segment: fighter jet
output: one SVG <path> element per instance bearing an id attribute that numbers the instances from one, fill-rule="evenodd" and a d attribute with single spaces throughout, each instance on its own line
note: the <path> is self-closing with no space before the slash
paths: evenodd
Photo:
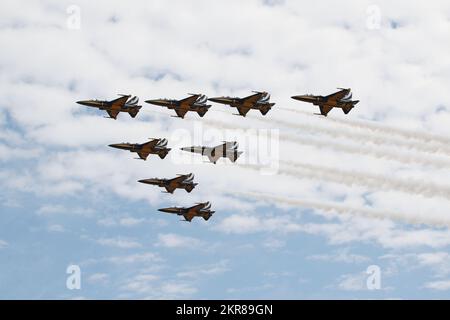
<path id="1" fill-rule="evenodd" d="M 116 119 L 119 112 L 125 112 L 129 113 L 132 118 L 135 118 L 139 111 L 142 106 L 138 105 L 139 98 L 135 96 L 131 97 L 130 95 L 118 95 L 121 97 L 111 101 L 97 100 L 93 100 L 77 101 L 78 104 L 84 105 L 90 107 L 94 107 L 107 112 L 109 116 L 106 118 Z"/>
<path id="2" fill-rule="evenodd" d="M 179 215 L 184 217 L 184 221 L 190 222 L 195 217 L 201 217 L 206 221 L 216 212 L 211 210 L 210 211 L 211 205 L 208 201 L 203 203 L 199 203 L 191 207 L 173 207 L 158 209 L 158 211 Z"/>
<path id="3" fill-rule="evenodd" d="M 351 89 L 337 88 L 341 90 L 327 96 L 301 95 L 290 97 L 293 99 L 302 101 L 312 103 L 319 106 L 321 115 L 326 116 L 330 112 L 332 108 L 341 108 L 345 114 L 348 114 L 351 110 L 360 100 L 351 100 L 352 96 Z"/>
<path id="4" fill-rule="evenodd" d="M 236 108 L 241 116 L 246 116 L 250 109 L 255 109 L 260 111 L 262 115 L 266 115 L 271 108 L 276 104 L 274 103 L 269 103 L 270 96 L 267 92 L 263 92 L 253 91 L 255 94 L 243 98 L 233 97 L 219 97 L 207 99 L 210 101 L 222 104 L 226 104 Z"/>
<path id="5" fill-rule="evenodd" d="M 168 153 L 172 149 L 166 147 L 168 142 L 167 139 L 155 139 L 149 138 L 152 139 L 148 142 L 141 144 L 124 143 L 114 144 L 108 146 L 119 149 L 128 150 L 131 152 L 136 152 L 141 160 L 146 160 L 149 154 L 158 154 L 161 159 L 164 159 Z"/>
<path id="6" fill-rule="evenodd" d="M 228 142 L 224 141 L 224 143 L 214 147 L 196 146 L 187 147 L 181 148 L 181 150 L 208 156 L 209 160 L 215 165 L 219 158 L 224 157 L 228 158 L 230 161 L 235 162 L 237 159 L 243 152 L 237 151 L 238 143 L 234 141 L 232 142 Z"/>
<path id="7" fill-rule="evenodd" d="M 197 112 L 202 118 L 211 106 L 206 104 L 207 98 L 204 94 L 189 94 L 190 96 L 182 100 L 164 99 L 149 100 L 145 101 L 147 103 L 160 106 L 167 107 L 168 109 L 172 109 L 176 112 L 177 116 L 176 117 L 184 118 L 185 114 L 189 111 Z"/>
<path id="8" fill-rule="evenodd" d="M 172 194 L 177 188 L 184 189 L 189 193 L 194 189 L 197 184 L 193 182 L 194 176 L 191 172 L 190 174 L 179 175 L 172 179 L 158 179 L 158 178 L 138 180 L 138 182 L 147 184 L 156 185 L 165 188 L 167 192 Z"/>

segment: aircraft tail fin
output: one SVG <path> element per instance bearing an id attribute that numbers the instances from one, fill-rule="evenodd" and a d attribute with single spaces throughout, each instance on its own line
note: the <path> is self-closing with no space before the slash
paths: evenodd
<path id="1" fill-rule="evenodd" d="M 203 108 L 198 111 L 197 112 L 200 117 L 203 117 L 206 113 L 208 110 L 208 108 L 206 107 L 204 108 Z"/>
<path id="2" fill-rule="evenodd" d="M 351 106 L 349 106 L 343 107 L 343 110 L 344 114 L 347 114 L 352 110 L 353 106 L 352 104 Z"/>
<path id="3" fill-rule="evenodd" d="M 261 107 L 260 111 L 262 115 L 266 115 L 271 109 L 274 104 L 275 103 L 271 103 Z"/>
<path id="4" fill-rule="evenodd" d="M 139 111 L 141 107 L 135 107 L 133 108 L 128 111 L 129 115 L 133 118 L 135 118 Z"/>
<path id="5" fill-rule="evenodd" d="M 235 162 L 243 152 L 239 151 L 235 151 L 237 152 L 230 152 L 227 154 L 227 158 L 232 162 Z"/>
<path id="6" fill-rule="evenodd" d="M 160 151 L 158 154 L 161 159 L 164 159 L 167 155 L 170 150 L 171 150 L 170 148 L 166 148 L 166 149 Z"/>

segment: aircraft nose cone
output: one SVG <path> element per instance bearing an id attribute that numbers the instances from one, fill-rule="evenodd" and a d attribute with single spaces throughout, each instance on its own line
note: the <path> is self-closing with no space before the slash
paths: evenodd
<path id="1" fill-rule="evenodd" d="M 120 149 L 129 149 L 129 146 L 126 144 L 118 143 L 120 144 L 113 144 L 107 145 L 110 147 Z"/>
<path id="2" fill-rule="evenodd" d="M 156 99 L 152 100 L 146 100 L 145 102 L 149 104 L 159 105 L 163 104 L 163 101 L 160 99 Z"/>
<path id="3" fill-rule="evenodd" d="M 222 97 L 215 97 L 207 99 L 209 101 L 215 102 L 218 103 L 223 103 L 225 99 Z"/>
<path id="4" fill-rule="evenodd" d="M 90 104 L 90 100 L 81 100 L 83 101 L 78 101 L 75 103 L 82 105 L 89 106 Z"/>
<path id="5" fill-rule="evenodd" d="M 173 208 L 160 208 L 162 209 L 158 209 L 158 211 L 168 213 L 174 213 L 174 212 Z"/>
<path id="6" fill-rule="evenodd" d="M 138 182 L 146 184 L 154 184 L 158 183 L 158 180 L 156 179 L 140 179 L 142 180 L 138 180 Z"/>
<path id="7" fill-rule="evenodd" d="M 312 102 L 316 100 L 316 97 L 308 95 L 296 95 L 298 96 L 293 96 L 290 98 L 297 100 L 305 102 Z"/>

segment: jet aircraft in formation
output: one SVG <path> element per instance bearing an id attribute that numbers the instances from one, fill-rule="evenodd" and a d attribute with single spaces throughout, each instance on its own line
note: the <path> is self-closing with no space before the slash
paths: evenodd
<path id="1" fill-rule="evenodd" d="M 206 104 L 207 98 L 204 94 L 189 94 L 190 96 L 181 100 L 165 99 L 160 99 L 150 100 L 144 101 L 147 103 L 160 106 L 166 107 L 170 109 L 174 110 L 178 117 L 183 118 L 188 111 L 197 112 L 200 117 L 204 116 L 211 106 Z"/>
<path id="2" fill-rule="evenodd" d="M 297 100 L 312 103 L 315 105 L 319 106 L 320 112 L 321 115 L 325 116 L 334 108 L 341 108 L 345 114 L 348 114 L 352 109 L 360 100 L 356 100 L 352 101 L 352 96 L 351 89 L 344 89 L 340 88 L 339 87 L 340 91 L 334 93 L 326 96 L 304 95 L 293 96 L 290 98 Z"/>
<path id="3" fill-rule="evenodd" d="M 140 159 L 146 160 L 149 154 L 156 154 L 162 159 L 164 159 L 168 153 L 172 149 L 167 147 L 168 140 L 164 138 L 165 139 L 152 139 L 148 142 L 141 144 L 126 143 L 110 144 L 109 146 L 114 148 L 126 150 L 137 153 Z"/>
<path id="4" fill-rule="evenodd" d="M 222 104 L 225 104 L 230 106 L 236 108 L 241 116 L 245 117 L 248 112 L 252 109 L 255 109 L 260 111 L 262 115 L 266 115 L 268 112 L 275 104 L 269 102 L 270 98 L 270 94 L 266 92 L 262 92 L 254 91 L 254 94 L 243 98 L 233 97 L 218 97 L 207 99 L 210 101 Z"/>
<path id="5" fill-rule="evenodd" d="M 146 184 L 155 185 L 162 188 L 165 188 L 167 192 L 172 194 L 176 189 L 185 189 L 189 193 L 194 189 L 197 184 L 193 182 L 194 176 L 191 172 L 190 174 L 181 174 L 174 178 L 170 179 L 163 179 L 155 178 L 138 180 L 138 182 Z"/>
<path id="6" fill-rule="evenodd" d="M 125 112 L 129 114 L 132 118 L 135 118 L 141 108 L 138 104 L 139 98 L 135 96 L 131 97 L 131 95 L 120 95 L 120 97 L 116 99 L 110 101 L 100 100 L 89 100 L 77 101 L 78 104 L 84 105 L 90 107 L 98 108 L 100 110 L 104 110 L 108 113 L 109 117 L 113 119 L 117 119 L 117 115 L 121 112 Z"/>
<path id="7" fill-rule="evenodd" d="M 199 203 L 193 206 L 189 207 L 171 207 L 158 209 L 159 211 L 167 213 L 179 215 L 184 217 L 184 221 L 191 222 L 194 217 L 201 217 L 206 221 L 216 212 L 211 210 L 211 206 L 210 202 L 205 202 L 203 203 Z"/>
<path id="8" fill-rule="evenodd" d="M 215 164 L 221 157 L 228 158 L 231 162 L 235 162 L 237 159 L 243 152 L 237 150 L 238 146 L 238 142 L 234 141 L 232 142 L 228 142 L 224 141 L 224 143 L 214 147 L 197 146 L 185 147 L 181 148 L 181 150 L 189 152 L 196 153 L 207 156 L 210 161 Z"/>
<path id="9" fill-rule="evenodd" d="M 204 116 L 211 106 L 205 102 L 209 101 L 228 105 L 237 109 L 239 114 L 244 117 L 252 109 L 258 110 L 265 116 L 275 104 L 270 102 L 270 94 L 266 92 L 255 92 L 251 95 L 243 98 L 233 97 L 217 97 L 208 99 L 204 94 L 191 94 L 183 100 L 163 99 L 147 100 L 146 103 L 166 107 L 170 110 L 174 110 L 178 117 L 183 118 L 188 111 L 197 112 L 200 117 Z M 360 100 L 352 100 L 351 89 L 339 89 L 341 90 L 327 96 L 304 95 L 292 96 L 293 99 L 311 103 L 320 107 L 320 115 L 326 116 L 334 108 L 341 108 L 346 115 Z M 116 119 L 120 112 L 129 113 L 131 117 L 135 118 L 141 108 L 138 97 L 129 95 L 120 95 L 120 97 L 111 101 L 97 100 L 89 100 L 77 101 L 78 104 L 96 108 L 106 111 L 111 119 Z M 234 163 L 243 152 L 238 151 L 238 143 L 234 141 L 230 142 L 224 141 L 223 143 L 214 147 L 200 146 L 183 147 L 181 150 L 200 154 L 208 157 L 209 161 L 215 164 L 220 158 L 227 158 Z M 150 154 L 157 154 L 163 160 L 172 148 L 167 148 L 168 140 L 164 139 L 152 139 L 144 144 L 121 143 L 108 145 L 112 147 L 138 153 L 139 159 L 146 160 Z M 198 184 L 193 182 L 194 176 L 191 172 L 190 174 L 183 174 L 171 179 L 165 179 L 155 178 L 138 180 L 138 182 L 157 186 L 166 189 L 167 193 L 172 193 L 177 189 L 185 189 L 189 194 Z M 209 202 L 203 202 L 190 207 L 172 207 L 159 209 L 159 211 L 183 216 L 185 220 L 189 222 L 195 217 L 202 217 L 207 221 L 214 213 Z"/>

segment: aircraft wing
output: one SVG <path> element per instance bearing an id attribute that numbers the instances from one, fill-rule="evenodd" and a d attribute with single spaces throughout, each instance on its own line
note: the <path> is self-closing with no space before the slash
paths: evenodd
<path id="1" fill-rule="evenodd" d="M 116 119 L 118 114 L 119 114 L 119 110 L 106 110 L 106 111 L 111 118 Z"/>
<path id="2" fill-rule="evenodd" d="M 215 156 L 209 155 L 208 154 L 208 158 L 210 161 L 211 162 L 215 164 L 219 159 L 221 156 L 221 155 L 216 153 Z"/>
<path id="3" fill-rule="evenodd" d="M 126 95 L 124 96 L 122 96 L 116 99 L 111 101 L 111 106 L 116 107 L 122 108 L 125 104 L 126 103 L 130 96 Z"/>
<path id="4" fill-rule="evenodd" d="M 194 212 L 201 209 L 205 207 L 205 204 L 203 203 L 198 203 L 200 204 L 196 204 L 196 205 L 189 208 L 189 212 Z"/>
<path id="5" fill-rule="evenodd" d="M 242 99 L 243 102 L 246 103 L 253 103 L 251 104 L 255 103 L 261 98 L 262 94 L 263 93 L 257 93 L 255 94 L 254 94 L 250 96 L 243 98 Z"/>
<path id="6" fill-rule="evenodd" d="M 168 186 L 165 186 L 166 191 L 169 193 L 173 193 L 175 190 L 175 188 L 170 185 L 166 185 Z"/>
<path id="7" fill-rule="evenodd" d="M 195 216 L 195 214 L 191 212 L 190 212 L 183 214 L 183 218 L 184 217 L 186 221 L 191 222 L 191 221 Z"/>
<path id="8" fill-rule="evenodd" d="M 175 111 L 178 117 L 183 118 L 184 118 L 184 117 L 188 110 L 183 108 L 178 108 L 176 109 L 175 110 Z"/>
<path id="9" fill-rule="evenodd" d="M 186 178 L 186 176 L 185 175 L 181 175 L 172 179 L 170 179 L 170 182 L 176 182 L 180 183 L 183 182 Z"/>
<path id="10" fill-rule="evenodd" d="M 250 108 L 246 107 L 237 107 L 237 109 L 240 115 L 245 117 L 248 112 L 249 112 Z"/>
<path id="11" fill-rule="evenodd" d="M 179 104 L 184 104 L 191 105 L 197 101 L 197 99 L 201 96 L 198 94 L 194 94 L 196 95 L 192 95 L 186 98 L 179 101 L 181 103 Z"/>
<path id="12" fill-rule="evenodd" d="M 333 107 L 327 105 L 323 105 L 321 106 L 320 107 L 320 111 L 323 116 L 327 116 L 327 115 L 331 110 Z"/>
<path id="13" fill-rule="evenodd" d="M 141 144 L 141 148 L 142 147 L 154 148 L 160 141 L 160 139 L 154 139 L 150 141 L 145 143 Z"/>
<path id="14" fill-rule="evenodd" d="M 146 160 L 146 159 L 149 155 L 149 153 L 148 152 L 140 151 L 136 153 L 138 154 L 138 155 L 141 159 Z"/>
<path id="15" fill-rule="evenodd" d="M 336 101 L 340 100 L 349 94 L 350 90 L 348 89 L 343 89 L 339 91 L 334 93 L 327 96 L 325 97 L 329 100 L 327 101 Z"/>

